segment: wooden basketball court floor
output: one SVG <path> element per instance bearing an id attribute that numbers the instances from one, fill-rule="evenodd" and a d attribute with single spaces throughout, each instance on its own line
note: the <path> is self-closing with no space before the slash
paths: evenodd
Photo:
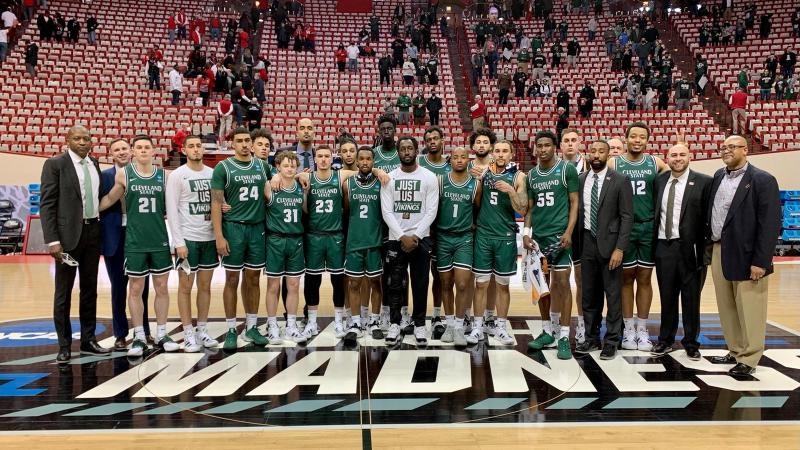
<path id="1" fill-rule="evenodd" d="M 185 425 L 169 428 L 93 430 L 90 424 L 65 429 L 56 425 L 44 431 L 0 431 L 0 448 L 160 448 L 239 448 L 250 445 L 271 448 L 291 447 L 338 449 L 376 448 L 387 449 L 525 449 L 541 446 L 552 448 L 673 448 L 678 445 L 689 445 L 695 448 L 800 448 L 800 425 L 796 411 L 782 420 L 763 420 L 760 411 L 746 410 L 734 420 L 706 421 L 679 421 L 673 420 L 605 422 L 601 416 L 579 422 L 487 423 L 472 421 L 457 423 L 413 425 L 413 420 L 406 424 L 368 426 L 364 422 L 348 426 L 193 428 Z M 0 257 L 0 323 L 30 319 L 50 320 L 52 316 L 53 264 L 49 257 Z M 798 336 L 800 328 L 800 265 L 795 261 L 784 261 L 777 264 L 775 273 L 770 278 L 768 315 L 770 322 Z M 511 316 L 535 317 L 539 314 L 516 279 L 512 284 Z M 109 285 L 102 262 L 99 273 L 98 317 L 111 317 Z M 211 317 L 224 317 L 221 300 L 223 276 L 219 270 L 215 275 L 212 290 Z M 717 313 L 712 278 L 709 273 L 702 295 L 702 313 L 713 316 Z M 319 316 L 332 316 L 329 285 L 324 279 Z M 171 293 L 170 317 L 178 317 L 175 299 L 177 280 L 174 276 L 170 279 Z M 652 311 L 657 316 L 659 309 L 658 291 L 654 276 L 653 283 L 655 294 Z M 262 277 L 261 315 L 265 313 L 263 298 L 267 280 Z M 73 295 L 73 317 L 77 316 L 77 289 Z M 786 372 L 797 382 L 799 371 Z M 100 338 L 109 337 L 109 329 Z M 0 346 L 0 353 L 10 351 Z M 798 405 L 794 396 L 791 404 Z M 0 360 L 9 360 L 0 354 Z"/>

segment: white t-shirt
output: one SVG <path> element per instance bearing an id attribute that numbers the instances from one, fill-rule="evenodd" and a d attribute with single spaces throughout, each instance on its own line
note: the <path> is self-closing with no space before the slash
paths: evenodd
<path id="1" fill-rule="evenodd" d="M 8 43 L 8 29 L 3 29 L 1 30 L 0 31 L 0 43 Z"/>
<path id="2" fill-rule="evenodd" d="M 359 55 L 359 50 L 358 46 L 352 45 L 353 46 L 348 46 L 346 49 L 347 57 L 350 59 L 357 59 Z"/>
<path id="3" fill-rule="evenodd" d="M 171 90 L 177 90 L 183 92 L 183 78 L 181 74 L 177 70 L 173 69 L 169 74 L 170 86 Z"/>
<path id="4" fill-rule="evenodd" d="M 187 165 L 183 165 L 170 174 L 167 182 L 166 199 L 167 217 L 172 237 L 174 248 L 185 246 L 185 240 L 201 242 L 215 240 L 210 216 L 211 198 L 211 179 L 214 170 L 204 165 L 202 171 L 193 171 Z"/>
<path id="5" fill-rule="evenodd" d="M 437 215 L 439 199 L 439 183 L 434 173 L 425 168 L 418 166 L 414 172 L 405 172 L 399 167 L 390 172 L 391 181 L 386 185 L 381 187 L 381 206 L 383 218 L 389 229 L 389 240 L 396 240 L 405 235 L 414 235 L 420 238 L 429 236 L 431 226 Z"/>
<path id="6" fill-rule="evenodd" d="M 8 28 L 13 27 L 14 23 L 18 21 L 17 16 L 12 12 L 7 10 L 0 15 L 0 20 L 1 18 L 3 22 L 5 27 Z"/>

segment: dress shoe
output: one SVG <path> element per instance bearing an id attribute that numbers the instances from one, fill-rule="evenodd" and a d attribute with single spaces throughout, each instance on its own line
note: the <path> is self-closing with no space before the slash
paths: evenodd
<path id="1" fill-rule="evenodd" d="M 71 353 L 69 348 L 61 348 L 58 353 L 56 358 L 57 362 L 62 363 L 68 362 L 71 358 Z"/>
<path id="2" fill-rule="evenodd" d="M 595 341 L 589 341 L 587 340 L 582 343 L 578 344 L 575 349 L 575 353 L 580 354 L 584 354 L 582 355 L 588 354 L 593 351 L 600 350 L 600 344 Z"/>
<path id="3" fill-rule="evenodd" d="M 710 358 L 710 362 L 717 364 L 733 364 L 737 363 L 735 358 L 732 354 L 728 353 L 727 355 L 723 356 L 714 356 Z"/>
<path id="4" fill-rule="evenodd" d="M 698 361 L 701 359 L 701 355 L 698 349 L 696 348 L 688 348 L 690 349 L 686 349 L 686 354 L 689 359 L 693 361 Z"/>
<path id="5" fill-rule="evenodd" d="M 650 353 L 654 354 L 652 355 L 660 356 L 664 355 L 673 351 L 673 349 L 670 345 L 663 342 L 658 342 L 652 349 Z"/>
<path id="6" fill-rule="evenodd" d="M 747 365 L 743 363 L 738 363 L 728 371 L 729 375 L 736 377 L 739 377 L 751 375 L 756 372 L 756 368 Z"/>
<path id="7" fill-rule="evenodd" d="M 601 352 L 600 357 L 601 360 L 611 360 L 615 358 L 617 351 L 617 343 L 605 343 Z"/>
<path id="8" fill-rule="evenodd" d="M 127 345 L 126 338 L 124 337 L 116 338 L 113 348 L 114 351 L 127 351 Z"/>
<path id="9" fill-rule="evenodd" d="M 96 341 L 90 341 L 80 346 L 80 350 L 81 354 L 100 355 L 100 356 L 109 354 L 112 350 L 100 346 Z"/>

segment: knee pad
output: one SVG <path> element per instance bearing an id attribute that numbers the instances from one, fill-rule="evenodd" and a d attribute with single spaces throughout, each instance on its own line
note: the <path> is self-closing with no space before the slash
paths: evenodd
<path id="1" fill-rule="evenodd" d="M 495 275 L 495 281 L 497 285 L 508 286 L 510 283 L 510 276 L 501 276 Z"/>
<path id="2" fill-rule="evenodd" d="M 486 283 L 490 281 L 491 279 L 491 274 L 477 274 L 476 273 L 475 278 L 476 283 Z"/>

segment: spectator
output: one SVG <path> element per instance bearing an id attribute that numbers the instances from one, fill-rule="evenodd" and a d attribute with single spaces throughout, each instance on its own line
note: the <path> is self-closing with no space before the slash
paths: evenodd
<path id="1" fill-rule="evenodd" d="M 634 81 L 634 75 L 631 75 L 625 84 L 625 87 L 627 95 L 626 101 L 627 103 L 627 108 L 630 112 L 636 110 L 637 103 L 639 98 L 641 94 L 641 89 L 639 83 Z"/>
<path id="2" fill-rule="evenodd" d="M 800 6 L 794 12 L 791 19 L 792 29 L 792 37 L 800 37 Z"/>
<path id="3" fill-rule="evenodd" d="M 495 47 L 489 43 L 489 48 L 486 53 L 486 57 L 485 60 L 487 65 L 488 73 L 488 77 L 491 79 L 495 79 L 497 76 L 497 66 L 499 59 L 499 55 Z"/>
<path id="4" fill-rule="evenodd" d="M 249 47 L 250 45 L 250 34 L 244 29 L 240 29 L 239 33 L 238 34 L 239 42 L 239 46 L 241 49 L 245 49 Z"/>
<path id="5" fill-rule="evenodd" d="M 740 71 L 737 77 L 738 87 L 747 91 L 749 83 L 749 78 L 748 74 L 749 70 L 749 66 L 745 65 Z"/>
<path id="6" fill-rule="evenodd" d="M 412 106 L 412 102 L 410 97 L 407 92 L 402 92 L 399 96 L 396 102 L 399 118 L 398 123 L 406 124 L 406 125 L 410 123 L 409 110 Z"/>
<path id="7" fill-rule="evenodd" d="M 663 111 L 668 109 L 669 102 L 671 91 L 671 85 L 667 80 L 663 78 L 657 81 L 656 87 L 658 94 L 658 109 Z"/>
<path id="8" fill-rule="evenodd" d="M 405 48 L 406 55 L 411 62 L 416 66 L 418 65 L 419 50 L 413 42 L 412 42 Z"/>
<path id="9" fill-rule="evenodd" d="M 794 69 L 797 62 L 797 54 L 788 47 L 780 58 L 781 74 L 782 72 L 783 77 L 789 78 L 794 75 Z"/>
<path id="10" fill-rule="evenodd" d="M 174 20 L 177 28 L 177 39 L 186 39 L 187 35 L 187 31 L 186 28 L 187 24 L 185 12 L 182 8 L 175 16 Z"/>
<path id="11" fill-rule="evenodd" d="M 409 86 L 414 84 L 414 78 L 416 71 L 415 65 L 409 60 L 404 62 L 402 68 L 402 74 L 405 86 Z"/>
<path id="12" fill-rule="evenodd" d="M 548 17 L 545 20 L 543 27 L 545 38 L 548 41 L 552 40 L 554 32 L 556 28 L 556 23 L 552 18 Z M 560 39 L 564 40 L 565 38 Z"/>
<path id="13" fill-rule="evenodd" d="M 305 47 L 305 42 L 307 35 L 305 30 L 305 26 L 301 23 L 298 23 L 295 27 L 293 35 L 294 40 L 293 51 L 298 52 L 303 51 Z"/>
<path id="14" fill-rule="evenodd" d="M 649 60 L 652 48 L 652 45 L 643 38 L 640 41 L 639 48 L 637 53 L 639 69 L 643 71 L 647 70 L 650 64 Z"/>
<path id="15" fill-rule="evenodd" d="M 370 36 L 372 41 L 377 42 L 379 38 L 380 32 L 380 18 L 374 14 L 369 18 Z"/>
<path id="16" fill-rule="evenodd" d="M 359 47 L 354 43 L 356 42 L 351 42 L 349 46 L 346 48 L 347 58 L 347 67 L 350 72 L 358 72 L 358 63 Z"/>
<path id="17" fill-rule="evenodd" d="M 787 77 L 783 77 L 775 82 L 774 86 L 775 94 L 775 100 L 781 100 L 785 99 L 785 93 L 788 83 Z"/>
<path id="18" fill-rule="evenodd" d="M 6 60 L 6 56 L 8 49 L 8 33 L 9 29 L 5 27 L 5 25 L 0 22 L 0 63 L 4 63 Z"/>
<path id="19" fill-rule="evenodd" d="M 176 18 L 175 14 L 168 17 L 168 22 L 167 26 L 168 30 L 168 38 L 170 43 L 173 43 L 176 38 L 177 29 Z"/>
<path id="20" fill-rule="evenodd" d="M 513 79 L 515 90 L 515 98 L 524 98 L 525 94 L 525 89 L 528 78 L 528 74 L 518 67 L 516 72 L 513 77 Z"/>
<path id="21" fill-rule="evenodd" d="M 190 39 L 192 42 L 194 46 L 198 46 L 202 45 L 202 35 L 198 26 L 193 26 L 190 33 Z"/>
<path id="22" fill-rule="evenodd" d="M 339 72 L 344 72 L 346 64 L 347 58 L 347 53 L 343 45 L 339 45 L 334 55 L 335 61 Z"/>
<path id="23" fill-rule="evenodd" d="M 760 21 L 759 31 L 761 39 L 768 39 L 770 34 L 772 25 L 771 21 L 772 14 L 762 14 Z"/>
<path id="24" fill-rule="evenodd" d="M 590 117 L 593 110 L 593 102 L 596 97 L 595 92 L 590 83 L 587 79 L 584 86 L 579 93 L 580 113 L 582 117 L 586 118 Z"/>
<path id="25" fill-rule="evenodd" d="M 183 77 L 181 73 L 178 68 L 178 64 L 175 64 L 169 74 L 170 88 L 172 95 L 172 105 L 180 105 L 180 97 L 183 90 Z"/>
<path id="26" fill-rule="evenodd" d="M 777 55 L 769 55 L 764 64 L 765 69 L 769 72 L 770 76 L 777 79 L 778 60 Z"/>
<path id="27" fill-rule="evenodd" d="M 774 81 L 773 76 L 765 69 L 759 81 L 760 93 L 760 98 L 762 101 L 766 101 L 770 100 L 770 94 Z"/>
<path id="28" fill-rule="evenodd" d="M 563 48 L 560 42 L 556 42 L 550 47 L 551 55 L 551 68 L 556 68 L 560 67 L 562 57 L 563 53 Z"/>
<path id="29" fill-rule="evenodd" d="M 482 78 L 483 74 L 484 58 L 482 53 L 478 51 L 474 51 L 472 55 L 471 60 L 473 76 L 472 80 L 473 86 L 478 86 L 479 82 Z"/>
<path id="30" fill-rule="evenodd" d="M 675 93 L 675 110 L 685 110 L 689 109 L 689 104 L 693 96 L 692 90 L 692 84 L 688 81 L 682 78 L 681 78 L 676 81 L 674 85 Z"/>
<path id="31" fill-rule="evenodd" d="M 552 96 L 552 88 L 550 84 L 549 85 L 549 80 L 545 78 L 542 82 L 540 86 L 540 96 L 543 97 L 548 98 Z"/>
<path id="32" fill-rule="evenodd" d="M 394 120 L 395 114 L 395 102 L 388 96 L 387 95 L 384 99 L 383 106 L 384 116 L 387 117 L 392 117 Z"/>
<path id="33" fill-rule="evenodd" d="M 437 57 L 431 56 L 427 59 L 426 65 L 428 72 L 428 80 L 429 84 L 434 85 L 438 85 L 438 67 L 439 63 Z"/>
<path id="34" fill-rule="evenodd" d="M 642 102 L 642 109 L 646 111 L 650 111 L 654 110 L 654 105 L 658 94 L 652 86 L 648 86 L 646 89 L 646 93 L 643 95 Z"/>
<path id="35" fill-rule="evenodd" d="M 568 32 L 568 24 L 566 20 L 562 19 L 558 26 L 560 41 L 565 41 L 567 40 Z"/>
<path id="36" fill-rule="evenodd" d="M 393 55 L 393 68 L 402 67 L 404 63 L 403 55 L 406 49 L 406 45 L 404 39 L 398 38 L 391 43 L 391 47 Z"/>
<path id="37" fill-rule="evenodd" d="M 306 29 L 305 50 L 308 51 L 315 52 L 316 48 L 316 30 L 314 24 L 309 24 Z"/>
<path id="38" fill-rule="evenodd" d="M 384 84 L 384 80 L 386 85 L 391 85 L 391 79 L 390 74 L 392 67 L 392 62 L 391 58 L 388 53 L 384 53 L 384 55 L 379 59 L 378 64 L 380 80 L 380 85 Z M 341 70 L 339 71 L 343 71 L 343 64 Z"/>
<path id="39" fill-rule="evenodd" d="M 474 102 L 470 109 L 470 113 L 472 121 L 472 127 L 473 131 L 486 127 L 486 107 L 480 95 L 476 95 L 474 98 Z"/>
<path id="40" fill-rule="evenodd" d="M 511 87 L 512 81 L 512 77 L 509 71 L 508 67 L 505 67 L 501 73 L 498 78 L 497 84 L 499 91 L 499 104 L 503 105 L 507 104 L 509 92 Z"/>
<path id="41" fill-rule="evenodd" d="M 704 95 L 705 87 L 708 80 L 706 76 L 707 72 L 708 66 L 707 62 L 701 54 L 697 54 L 695 60 L 696 58 L 695 69 L 695 80 L 697 88 L 697 92 L 701 95 Z"/>
<path id="42" fill-rule="evenodd" d="M 607 52 L 607 56 L 611 57 L 614 47 L 614 45 L 617 41 L 617 37 L 613 29 L 609 27 L 604 32 L 603 37 Z"/>
<path id="43" fill-rule="evenodd" d="M 528 48 L 520 48 L 518 51 L 516 56 L 518 68 L 524 72 L 530 74 L 530 66 L 531 56 Z"/>
<path id="44" fill-rule="evenodd" d="M 594 41 L 598 27 L 598 23 L 595 17 L 591 17 L 587 25 L 588 33 L 588 41 L 590 42 L 594 42 Z"/>
<path id="45" fill-rule="evenodd" d="M 197 83 L 198 91 L 201 101 L 202 106 L 208 106 L 209 100 L 210 91 L 209 80 L 205 73 L 200 73 L 197 78 Z"/>
<path id="46" fill-rule="evenodd" d="M 276 34 L 277 41 L 277 45 L 279 49 L 288 49 L 289 44 L 293 31 L 287 23 L 282 23 L 279 27 Z M 230 30 L 226 39 L 226 51 L 231 52 L 232 48 L 235 44 L 235 33 L 231 35 Z M 232 40 L 231 45 L 231 50 L 228 50 L 228 39 Z"/>
<path id="47" fill-rule="evenodd" d="M 62 17 L 60 13 L 55 13 L 54 26 L 55 26 L 53 36 L 57 42 L 62 42 L 66 28 L 66 20 Z"/>
<path id="48" fill-rule="evenodd" d="M 162 67 L 160 61 L 152 57 L 148 59 L 147 64 L 148 86 L 149 90 L 161 90 L 160 77 Z"/>
<path id="49" fill-rule="evenodd" d="M 2 14 L 0 14 L 0 20 L 4 26 L 8 29 L 12 30 L 18 26 L 19 22 L 18 17 L 14 14 L 12 6 L 8 6 Z"/>
<path id="50" fill-rule="evenodd" d="M 210 35 L 212 40 L 217 41 L 221 38 L 221 29 L 222 25 L 221 20 L 218 15 L 214 15 L 209 21 L 210 31 Z"/>
<path id="51" fill-rule="evenodd" d="M 429 99 L 427 100 L 426 105 L 428 112 L 431 126 L 435 126 L 439 125 L 439 114 L 442 108 L 442 100 L 438 96 L 435 91 L 432 91 Z"/>
<path id="52" fill-rule="evenodd" d="M 219 103 L 217 110 L 219 121 L 219 144 L 222 145 L 227 141 L 228 134 L 232 131 L 233 114 L 234 110 L 230 95 L 226 94 Z"/>
<path id="53" fill-rule="evenodd" d="M 567 89 L 567 87 L 562 85 L 556 97 L 556 104 L 557 108 L 563 108 L 567 115 L 569 115 L 570 107 L 570 95 Z"/>
<path id="54" fill-rule="evenodd" d="M 261 128 L 261 121 L 263 117 L 263 111 L 261 107 L 258 102 L 253 99 L 254 95 L 252 93 L 248 93 L 247 100 L 245 100 L 246 104 L 246 114 L 247 120 L 248 130 L 251 131 Z"/>
<path id="55" fill-rule="evenodd" d="M 744 21 L 740 20 L 735 24 L 734 35 L 734 45 L 741 45 L 746 37 L 747 30 L 745 26 Z"/>
<path id="56" fill-rule="evenodd" d="M 527 89 L 526 95 L 528 98 L 532 98 L 541 97 L 541 86 L 538 81 L 534 79 Z"/>
<path id="57" fill-rule="evenodd" d="M 171 140 L 171 149 L 174 155 L 175 155 L 180 159 L 180 163 L 183 164 L 186 162 L 186 157 L 182 150 L 187 137 L 192 134 L 191 125 L 185 124 L 179 127 L 175 132 Z"/>
<path id="58" fill-rule="evenodd" d="M 370 37 L 370 32 L 368 31 L 366 26 L 362 26 L 362 28 L 358 33 L 358 37 L 359 43 L 363 43 L 368 41 Z"/>
<path id="59" fill-rule="evenodd" d="M 26 41 L 25 50 L 25 63 L 27 72 L 33 77 L 36 77 L 37 73 L 38 59 L 38 45 L 34 42 Z"/>
<path id="60" fill-rule="evenodd" d="M 416 72 L 417 82 L 421 85 L 426 84 L 428 80 L 429 74 L 427 65 L 423 64 L 416 64 Z"/>
<path id="61" fill-rule="evenodd" d="M 541 50 L 537 50 L 535 55 L 533 59 L 533 65 L 532 78 L 536 80 L 542 79 L 545 75 L 546 57 L 542 54 Z"/>
<path id="62" fill-rule="evenodd" d="M 421 88 L 417 93 L 417 94 L 412 101 L 412 105 L 414 121 L 414 125 L 425 125 L 426 104 L 426 100 L 423 95 Z"/>
<path id="63" fill-rule="evenodd" d="M 581 48 L 577 40 L 577 38 L 573 38 L 567 45 L 567 51 L 568 63 L 570 67 L 575 67 L 577 59 L 580 54 Z"/>
<path id="64" fill-rule="evenodd" d="M 97 36 L 97 30 L 99 27 L 98 21 L 94 16 L 94 14 L 90 13 L 88 18 L 86 22 L 87 35 L 87 39 L 88 43 L 93 45 L 96 44 Z"/>
<path id="65" fill-rule="evenodd" d="M 569 119 L 567 111 L 563 107 L 559 107 L 557 111 L 558 111 L 558 116 L 556 126 L 556 134 L 560 141 L 563 130 L 569 128 Z"/>

